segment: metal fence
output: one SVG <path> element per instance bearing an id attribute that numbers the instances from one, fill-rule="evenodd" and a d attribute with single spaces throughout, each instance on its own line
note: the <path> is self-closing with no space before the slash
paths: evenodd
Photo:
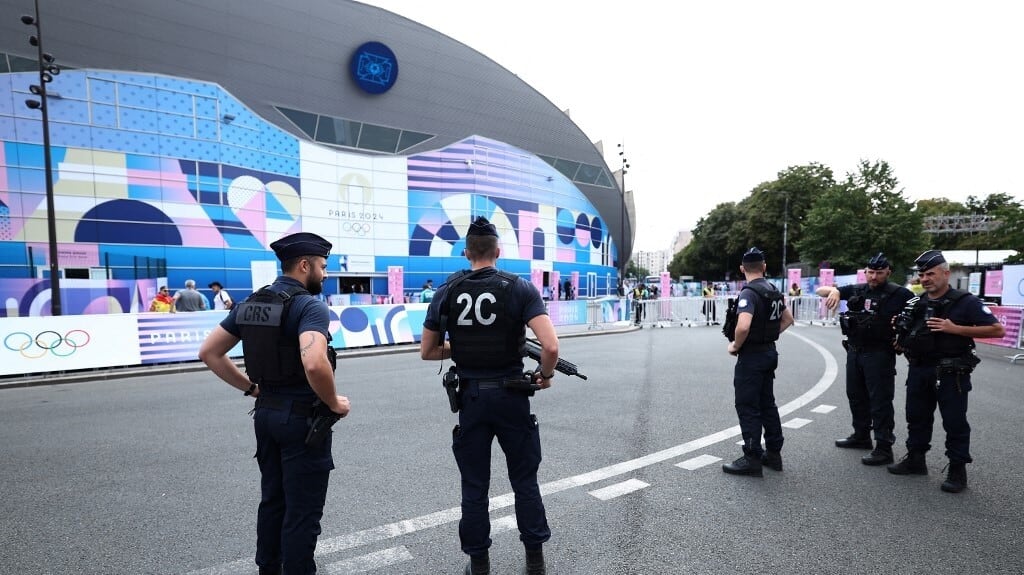
<path id="1" fill-rule="evenodd" d="M 633 324 L 643 327 L 659 327 L 676 326 L 691 327 L 720 325 L 724 320 L 728 304 L 729 296 L 717 296 L 713 298 L 696 297 L 666 298 L 639 301 L 629 300 L 629 319 Z M 838 313 L 827 309 L 824 304 L 824 299 L 816 296 L 787 298 L 787 304 L 790 308 L 796 321 L 809 325 L 837 325 Z"/>

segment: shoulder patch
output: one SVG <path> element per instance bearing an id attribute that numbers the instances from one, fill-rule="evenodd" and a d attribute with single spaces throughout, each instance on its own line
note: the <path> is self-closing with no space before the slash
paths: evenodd
<path id="1" fill-rule="evenodd" d="M 992 311 L 991 310 L 988 306 L 984 305 L 983 304 L 982 309 L 985 313 L 989 315 L 993 315 Z"/>
<path id="2" fill-rule="evenodd" d="M 742 298 L 740 299 L 739 299 L 737 304 L 738 308 L 743 308 L 747 307 L 749 303 L 747 299 L 746 298 Z"/>

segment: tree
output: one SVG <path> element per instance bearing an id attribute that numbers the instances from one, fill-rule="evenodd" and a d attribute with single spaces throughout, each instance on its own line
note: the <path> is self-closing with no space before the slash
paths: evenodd
<path id="1" fill-rule="evenodd" d="M 812 163 L 804 166 L 792 166 L 778 173 L 775 181 L 762 183 L 752 191 L 750 196 L 742 202 L 740 208 L 744 218 L 743 234 L 737 238 L 744 250 L 755 245 L 766 252 L 766 264 L 769 275 L 782 270 L 784 251 L 787 263 L 802 260 L 798 242 L 802 236 L 804 218 L 816 199 L 835 184 L 832 170 L 823 164 Z M 784 237 L 787 243 L 783 251 L 782 245 Z"/>
<path id="2" fill-rule="evenodd" d="M 734 228 L 740 224 L 739 211 L 736 202 L 721 203 L 698 222 L 693 231 L 693 239 L 671 264 L 669 270 L 673 276 L 690 275 L 699 280 L 721 280 L 728 273 L 737 272 L 742 251 L 735 247 Z"/>
<path id="3" fill-rule="evenodd" d="M 628 264 L 627 269 L 627 277 L 635 277 L 642 281 L 646 276 L 650 275 L 649 271 L 645 268 L 637 265 L 632 259 Z"/>
<path id="4" fill-rule="evenodd" d="M 857 173 L 848 173 L 845 182 L 832 187 L 819 198 L 809 212 L 803 226 L 803 236 L 797 244 L 804 258 L 813 261 L 829 260 L 839 273 L 850 273 L 862 267 L 869 257 L 880 251 L 885 253 L 895 270 L 905 269 L 929 244 L 923 232 L 923 218 L 906 199 L 890 166 L 884 161 L 869 162 L 861 160 Z"/>

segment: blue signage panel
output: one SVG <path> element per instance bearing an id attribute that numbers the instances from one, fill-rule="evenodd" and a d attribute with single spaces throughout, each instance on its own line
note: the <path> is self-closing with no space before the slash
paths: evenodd
<path id="1" fill-rule="evenodd" d="M 398 63 L 395 54 L 385 45 L 379 42 L 367 42 L 358 47 L 353 54 L 349 63 L 350 75 L 357 85 L 366 92 L 372 94 L 381 94 L 387 91 L 395 84 L 398 74 Z"/>

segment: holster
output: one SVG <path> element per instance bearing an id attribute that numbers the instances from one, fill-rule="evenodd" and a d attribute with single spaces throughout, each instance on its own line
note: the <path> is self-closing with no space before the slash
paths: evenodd
<path id="1" fill-rule="evenodd" d="M 305 439 L 305 445 L 308 447 L 314 447 L 319 445 L 323 442 L 333 426 L 342 416 L 332 411 L 318 399 L 313 405 L 312 418 L 312 423 Z"/>
<path id="2" fill-rule="evenodd" d="M 459 412 L 461 407 L 459 400 L 458 393 L 459 379 L 454 366 L 453 366 L 443 375 L 442 384 L 448 398 L 450 408 L 453 414 Z"/>

